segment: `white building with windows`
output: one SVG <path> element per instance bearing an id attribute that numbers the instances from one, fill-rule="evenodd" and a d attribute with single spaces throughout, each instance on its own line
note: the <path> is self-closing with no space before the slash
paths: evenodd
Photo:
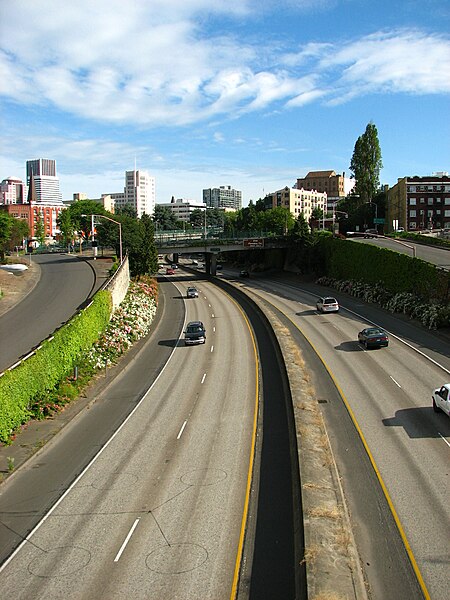
<path id="1" fill-rule="evenodd" d="M 131 206 L 136 212 L 139 219 L 144 214 L 153 215 L 156 200 L 155 183 L 155 177 L 151 176 L 146 170 L 133 170 L 125 172 L 125 184 L 124 191 L 120 193 L 115 193 L 107 194 L 114 202 L 115 210 L 122 208 L 127 205 Z"/>
<path id="2" fill-rule="evenodd" d="M 22 204 L 27 201 L 28 188 L 20 178 L 14 177 L 8 177 L 0 183 L 0 205 L 18 204 Z"/>
<path id="3" fill-rule="evenodd" d="M 30 180 L 32 176 L 34 181 L 36 202 L 41 203 L 49 203 L 57 205 L 62 205 L 62 195 L 60 191 L 59 179 L 56 174 L 56 161 L 52 159 L 35 159 L 26 161 L 26 167 L 27 185 L 30 186 Z"/>
<path id="4" fill-rule="evenodd" d="M 205 203 L 197 202 L 191 200 L 179 199 L 175 199 L 173 196 L 170 203 L 157 203 L 158 206 L 165 207 L 171 210 L 175 216 L 177 220 L 179 220 L 188 223 L 190 222 L 190 216 L 194 210 L 206 210 L 206 206 Z"/>

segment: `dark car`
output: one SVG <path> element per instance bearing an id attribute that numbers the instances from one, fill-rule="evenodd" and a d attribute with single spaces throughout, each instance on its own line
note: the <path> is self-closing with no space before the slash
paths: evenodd
<path id="1" fill-rule="evenodd" d="M 249 278 L 249 276 L 250 276 L 248 271 L 246 270 L 241 270 L 239 276 L 242 278 Z"/>
<path id="2" fill-rule="evenodd" d="M 387 347 L 389 342 L 389 338 L 387 333 L 383 329 L 376 327 L 369 327 L 364 329 L 358 333 L 358 342 L 363 345 L 366 349 L 370 348 L 374 348 Z"/>
<path id="3" fill-rule="evenodd" d="M 200 321 L 193 321 L 188 323 L 185 332 L 184 331 L 185 337 L 185 345 L 204 344 L 206 341 L 206 331 L 202 322 Z"/>
<path id="4" fill-rule="evenodd" d="M 378 231 L 375 229 L 366 229 L 364 233 L 364 238 L 372 238 L 378 236 Z"/>

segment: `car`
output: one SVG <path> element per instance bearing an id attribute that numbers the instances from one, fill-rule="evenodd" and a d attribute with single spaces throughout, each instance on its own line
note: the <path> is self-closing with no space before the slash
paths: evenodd
<path id="1" fill-rule="evenodd" d="M 406 230 L 402 227 L 398 227 L 396 231 L 400 233 L 405 231 Z"/>
<path id="2" fill-rule="evenodd" d="M 194 287 L 189 287 L 187 288 L 186 297 L 189 298 L 198 298 L 198 290 Z"/>
<path id="3" fill-rule="evenodd" d="M 174 273 L 175 273 L 173 268 L 169 267 L 167 267 L 166 270 L 166 275 L 174 275 Z"/>
<path id="4" fill-rule="evenodd" d="M 173 269 L 174 270 L 178 269 L 178 264 L 174 263 L 171 265 L 172 270 Z"/>
<path id="5" fill-rule="evenodd" d="M 248 271 L 246 270 L 241 270 L 239 274 L 240 277 L 243 278 L 249 278 L 249 276 L 250 276 Z"/>
<path id="6" fill-rule="evenodd" d="M 327 312 L 339 312 L 339 305 L 337 300 L 333 297 L 325 296 L 327 297 L 321 297 L 317 299 L 316 306 L 317 311 L 324 313 Z"/>
<path id="7" fill-rule="evenodd" d="M 192 321 L 187 324 L 186 330 L 184 332 L 185 338 L 184 336 L 185 345 L 205 344 L 206 340 L 206 331 L 202 322 L 200 321 Z"/>
<path id="8" fill-rule="evenodd" d="M 377 236 L 378 235 L 378 231 L 375 229 L 366 229 L 364 232 L 364 238 L 372 238 Z"/>
<path id="9" fill-rule="evenodd" d="M 389 342 L 389 338 L 387 333 L 381 328 L 372 326 L 364 329 L 358 333 L 358 342 L 363 345 L 366 349 L 373 348 L 387 347 Z"/>
<path id="10" fill-rule="evenodd" d="M 222 264 L 217 264 L 216 266 L 216 270 L 222 270 L 223 267 Z"/>
<path id="11" fill-rule="evenodd" d="M 435 412 L 443 412 L 450 417 L 450 383 L 448 383 L 434 390 L 432 397 L 432 402 L 433 408 Z"/>

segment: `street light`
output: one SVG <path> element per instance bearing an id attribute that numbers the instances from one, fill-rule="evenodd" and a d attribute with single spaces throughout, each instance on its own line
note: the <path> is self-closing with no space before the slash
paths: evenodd
<path id="1" fill-rule="evenodd" d="M 119 227 L 119 238 L 120 258 L 120 264 L 123 260 L 122 241 L 122 228 L 121 223 L 111 218 L 104 215 L 92 214 L 91 217 L 91 225 L 92 241 L 94 241 L 94 217 L 104 218 L 118 225 Z M 96 252 L 97 248 L 94 248 L 94 260 L 96 257 Z M 82 213 L 81 217 L 88 217 L 88 215 Z"/>

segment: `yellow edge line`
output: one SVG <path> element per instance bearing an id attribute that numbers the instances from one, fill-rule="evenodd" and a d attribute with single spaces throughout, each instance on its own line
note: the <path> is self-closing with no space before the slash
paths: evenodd
<path id="1" fill-rule="evenodd" d="M 399 518 L 382 477 L 360 427 L 352 410 L 341 388 L 334 375 L 319 352 L 309 338 L 297 324 L 282 310 L 264 297 L 264 301 L 283 314 L 305 338 L 319 358 L 331 378 L 339 393 L 343 401 L 362 442 L 382 489 L 406 550 L 416 576 L 423 593 L 426 600 L 430 600 L 430 596 L 404 531 Z"/>
<path id="2" fill-rule="evenodd" d="M 246 490 L 239 540 L 237 550 L 234 574 L 231 591 L 230 600 L 235 600 L 236 597 L 242 558 L 243 547 L 248 513 L 251 488 L 255 451 L 258 411 L 259 399 L 259 364 L 258 357 L 254 335 L 247 316 L 237 302 L 225 291 L 225 290 L 221 290 L 225 292 L 238 308 L 247 324 L 251 336 L 255 360 L 255 401 L 252 436 Z"/>

